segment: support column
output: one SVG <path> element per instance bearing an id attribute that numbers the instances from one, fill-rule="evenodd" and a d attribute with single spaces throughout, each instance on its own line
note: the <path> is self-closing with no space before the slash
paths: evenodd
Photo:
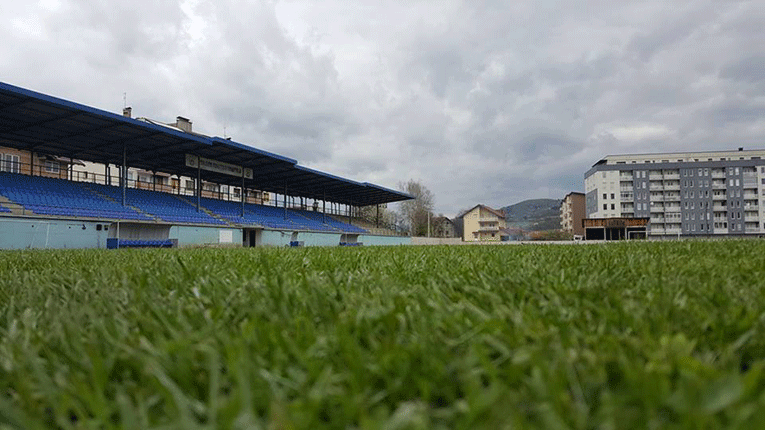
<path id="1" fill-rule="evenodd" d="M 198 166 L 197 171 L 197 183 L 196 190 L 197 198 L 196 207 L 198 213 L 200 211 L 201 201 L 201 191 L 202 187 L 201 182 L 201 162 L 198 156 L 197 163 Z"/>
<path id="2" fill-rule="evenodd" d="M 34 173 L 34 163 L 35 155 L 34 151 L 30 151 L 30 176 L 35 176 Z"/>
<path id="3" fill-rule="evenodd" d="M 240 192 L 241 202 L 241 217 L 244 217 L 245 213 L 245 183 L 244 168 L 242 168 L 242 179 Z"/>
<path id="4" fill-rule="evenodd" d="M 347 204 L 348 220 L 348 224 L 352 225 L 352 210 L 353 206 L 349 204 L 348 206 Z"/>
<path id="5" fill-rule="evenodd" d="M 108 162 L 104 164 L 104 177 L 105 175 L 104 181 L 104 185 L 111 185 L 110 170 L 110 168 Z"/>
<path id="6" fill-rule="evenodd" d="M 126 196 L 127 178 L 126 155 L 126 147 L 127 146 L 123 145 L 123 157 L 121 169 L 121 175 L 122 197 L 122 205 L 125 206 L 126 204 Z"/>
<path id="7" fill-rule="evenodd" d="M 324 190 L 323 193 L 322 207 L 323 223 L 326 224 L 326 190 Z"/>
<path id="8" fill-rule="evenodd" d="M 378 203 L 376 206 L 376 218 L 375 227 L 378 228 L 379 228 L 379 219 L 380 215 L 379 212 L 380 206 Z"/>
<path id="9" fill-rule="evenodd" d="M 283 199 L 284 205 L 284 219 L 287 220 L 287 186 L 285 182 L 284 189 L 284 195 Z"/>

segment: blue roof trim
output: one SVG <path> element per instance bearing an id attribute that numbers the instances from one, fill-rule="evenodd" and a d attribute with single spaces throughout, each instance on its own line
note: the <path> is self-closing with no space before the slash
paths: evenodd
<path id="1" fill-rule="evenodd" d="M 399 196 L 410 198 L 408 199 L 413 199 L 417 198 L 411 195 L 400 191 L 394 190 L 374 184 L 369 183 L 365 182 L 364 185 L 368 187 L 374 188 L 394 194 L 401 195 Z"/>
<path id="2" fill-rule="evenodd" d="M 213 145 L 205 138 L 173 129 L 126 117 L 122 115 L 70 101 L 19 87 L 2 82 L 0 82 L 0 90 L 7 91 L 25 97 L 31 98 L 63 107 L 102 117 L 127 124 L 162 132 L 176 136 L 187 140 L 191 140 L 204 145 Z"/>
<path id="3" fill-rule="evenodd" d="M 272 158 L 289 163 L 295 165 L 299 162 L 294 159 L 276 154 L 263 150 L 244 144 L 234 141 L 216 136 L 208 139 L 211 141 L 225 146 L 228 146 L 250 152 Z"/>
<path id="4" fill-rule="evenodd" d="M 349 183 L 350 184 L 360 186 L 364 186 L 364 184 L 348 179 L 337 176 L 316 170 L 302 166 L 296 165 L 295 168 L 299 170 L 318 175 L 322 176 L 336 180 Z"/>

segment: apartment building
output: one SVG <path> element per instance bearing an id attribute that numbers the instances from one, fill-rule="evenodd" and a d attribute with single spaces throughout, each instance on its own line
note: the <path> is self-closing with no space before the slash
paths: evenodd
<path id="1" fill-rule="evenodd" d="M 463 220 L 463 241 L 500 241 L 504 235 L 507 238 L 505 214 L 501 211 L 479 204 L 463 214 L 460 218 Z"/>
<path id="2" fill-rule="evenodd" d="M 765 150 L 744 150 L 740 148 L 736 151 L 691 152 L 607 156 L 596 163 L 585 175 L 585 209 L 587 218 L 649 218 L 648 233 L 650 237 L 659 238 L 665 236 L 739 236 L 765 233 L 765 200 L 759 201 L 765 193 Z"/>
<path id="3" fill-rule="evenodd" d="M 561 229 L 565 232 L 575 235 L 584 236 L 584 230 L 582 221 L 585 217 L 585 193 L 571 192 L 565 196 L 561 203 L 560 209 Z"/>

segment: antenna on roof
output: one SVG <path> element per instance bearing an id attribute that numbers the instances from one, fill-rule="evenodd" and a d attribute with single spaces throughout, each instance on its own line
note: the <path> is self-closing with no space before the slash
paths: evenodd
<path id="1" fill-rule="evenodd" d="M 123 92 L 123 108 L 126 108 L 127 107 L 126 96 L 126 92 Z"/>

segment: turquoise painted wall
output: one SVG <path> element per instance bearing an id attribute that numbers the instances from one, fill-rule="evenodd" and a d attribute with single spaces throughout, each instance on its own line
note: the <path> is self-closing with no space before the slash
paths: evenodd
<path id="1" fill-rule="evenodd" d="M 304 242 L 304 246 L 339 246 L 341 238 L 341 234 L 337 233 L 298 232 L 295 240 Z M 381 246 L 404 245 L 411 244 L 411 237 L 386 236 L 360 235 L 357 240 L 365 245 L 363 246 Z M 293 237 L 293 232 L 289 231 L 279 231 L 262 230 L 260 246 L 288 246 Z"/>
<path id="2" fill-rule="evenodd" d="M 357 242 L 363 243 L 363 246 L 384 246 L 407 245 L 411 245 L 411 237 L 405 236 L 384 236 L 364 235 L 360 235 Z"/>
<path id="3" fill-rule="evenodd" d="M 260 246 L 288 246 L 292 240 L 303 241 L 305 246 L 338 246 L 340 242 L 340 233 L 299 232 L 295 235 L 292 231 L 282 231 L 262 230 Z"/>
<path id="4" fill-rule="evenodd" d="M 106 241 L 110 231 L 103 229 L 109 227 L 109 223 L 82 221 L 72 221 L 2 217 L 0 221 L 0 249 L 17 249 L 40 248 L 63 249 L 106 248 Z M 102 229 L 97 231 L 97 225 L 101 225 Z"/>
<path id="5" fill-rule="evenodd" d="M 242 229 L 230 228 L 208 227 L 176 226 L 170 227 L 169 239 L 177 239 L 179 247 L 188 246 L 215 245 L 238 246 L 242 246 Z M 230 242 L 222 242 L 221 238 L 226 239 L 229 234 L 231 238 Z"/>
<path id="6" fill-rule="evenodd" d="M 115 236 L 114 225 L 109 229 L 109 224 L 100 222 L 55 220 L 2 217 L 0 221 L 0 249 L 53 248 L 58 249 L 73 248 L 106 248 L 106 240 L 109 235 Z M 178 246 L 223 245 L 242 246 L 242 230 L 234 228 L 178 226 L 171 226 L 169 230 L 169 238 L 178 240 Z M 298 232 L 296 240 L 304 242 L 304 246 L 338 246 L 341 238 L 340 233 Z M 411 244 L 411 237 L 361 235 L 358 239 L 364 246 L 401 245 Z M 293 237 L 293 232 L 264 230 L 261 235 L 260 245 L 271 246 L 288 246 Z M 161 230 L 160 226 L 146 226 L 147 230 L 142 233 L 157 233 Z M 126 236 L 138 235 L 140 228 L 135 227 L 135 231 L 124 229 Z M 221 242 L 229 237 L 232 242 Z M 103 229 L 97 230 L 96 225 L 101 225 Z"/>
<path id="7" fill-rule="evenodd" d="M 259 246 L 288 246 L 291 240 L 292 232 L 290 231 L 283 231 L 263 230 L 260 236 L 260 241 Z"/>
<path id="8" fill-rule="evenodd" d="M 300 232 L 297 239 L 299 241 L 304 241 L 304 246 L 338 246 L 340 241 L 340 234 L 329 233 Z"/>

